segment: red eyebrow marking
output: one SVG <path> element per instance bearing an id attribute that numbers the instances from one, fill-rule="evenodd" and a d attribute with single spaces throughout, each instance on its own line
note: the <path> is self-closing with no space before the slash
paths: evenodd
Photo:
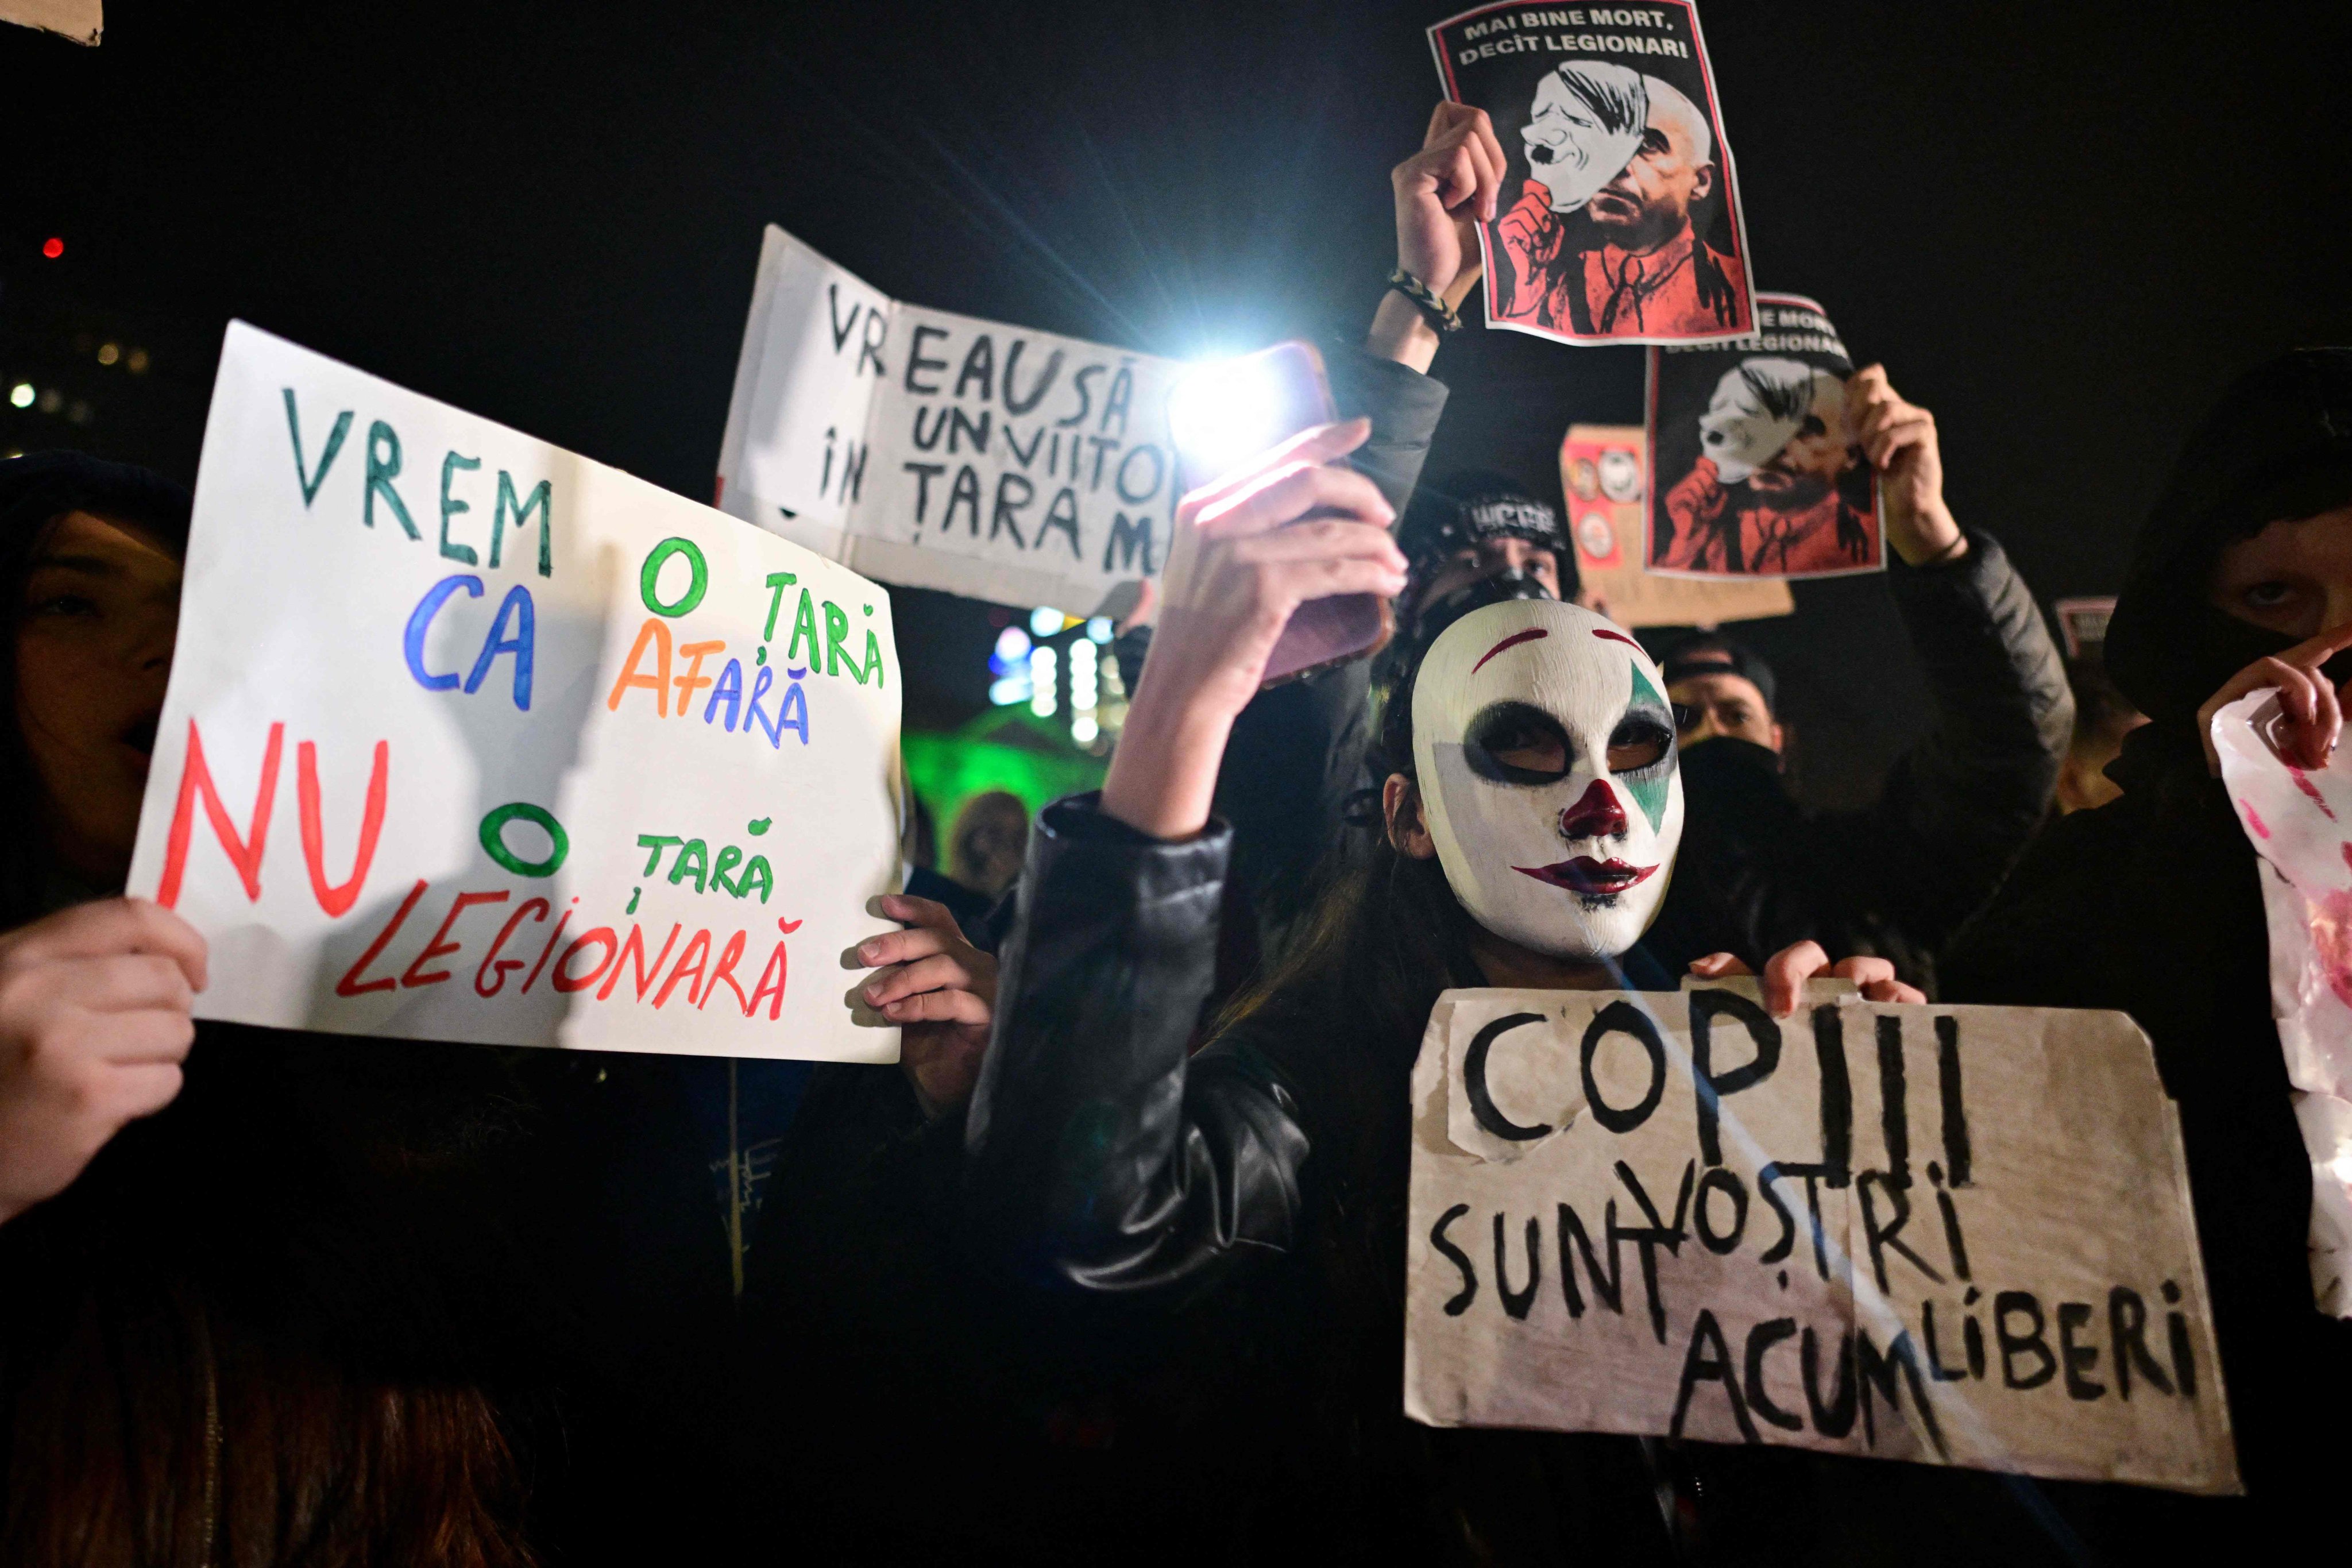
<path id="1" fill-rule="evenodd" d="M 1547 628 L 1529 628 L 1511 635 L 1499 641 L 1484 655 L 1473 668 L 1473 676 L 1487 662 L 1500 653 L 1518 644 L 1548 637 L 1549 633 Z"/>
<path id="2" fill-rule="evenodd" d="M 1616 640 L 1639 649 L 1640 646 L 1633 638 L 1621 632 L 1612 629 L 1593 628 L 1591 634 L 1598 637 Z"/>

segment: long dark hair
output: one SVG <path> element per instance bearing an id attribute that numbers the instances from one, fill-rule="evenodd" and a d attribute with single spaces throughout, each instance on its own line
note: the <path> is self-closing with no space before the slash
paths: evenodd
<path id="1" fill-rule="evenodd" d="M 1290 997 L 1342 997 L 1370 1037 L 1401 1051 L 1406 1066 L 1438 996 L 1445 988 L 1482 983 L 1469 943 L 1473 922 L 1452 889 L 1437 859 L 1410 857 L 1396 847 L 1387 828 L 1381 787 L 1375 784 L 1350 802 L 1349 832 L 1328 853 L 1315 878 L 1321 890 L 1276 962 L 1232 999 L 1210 1030 L 1213 1036 Z M 1412 721 L 1412 693 L 1428 644 L 1417 647 L 1381 704 L 1376 742 L 1367 756 L 1368 771 L 1378 781 L 1400 774 L 1418 793 Z"/>

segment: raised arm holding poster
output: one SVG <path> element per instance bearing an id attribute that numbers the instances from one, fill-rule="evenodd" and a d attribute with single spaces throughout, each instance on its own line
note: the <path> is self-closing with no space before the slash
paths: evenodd
<path id="1" fill-rule="evenodd" d="M 1790 294 L 1758 295 L 1759 332 L 1747 340 L 1718 346 L 1652 348 L 1647 380 L 1648 484 L 1647 569 L 1653 573 L 1709 578 L 1820 577 L 1883 571 L 1885 559 L 1875 476 L 1848 415 L 1847 384 L 1854 367 L 1833 326 L 1816 301 Z"/>
<path id="2" fill-rule="evenodd" d="M 1091 613 L 1118 584 L 1157 576 L 1164 564 L 1177 484 L 1165 411 L 1173 363 L 1097 344 L 894 301 L 772 225 L 766 230 L 719 461 L 719 506 L 728 512 L 884 580 L 1000 602 Z"/>
<path id="3" fill-rule="evenodd" d="M 897 886 L 898 674 L 887 595 L 836 563 L 639 480 L 233 322 L 222 355 L 199 471 L 177 645 L 128 885 L 189 919 L 211 941 L 211 980 L 199 1016 L 281 1027 L 484 1043 L 871 1061 L 897 1060 L 898 1030 L 851 1014 L 836 958 L 878 928 L 866 903 Z"/>
<path id="4" fill-rule="evenodd" d="M 1742 209 L 1695 7 L 1686 0 L 1659 0 L 1644 6 L 1581 8 L 1489 4 L 1433 26 L 1427 33 L 1447 98 L 1488 111 L 1507 160 L 1496 220 L 1479 225 L 1488 325 L 1574 343 L 1713 342 L 1750 332 L 1755 317 Z"/>
<path id="5" fill-rule="evenodd" d="M 1446 992 L 1433 1014 L 1414 1070 L 1405 1398 L 1408 1414 L 1429 1424 L 1629 1433 L 1759 1444 L 2220 1494 L 2239 1487 L 2178 1125 L 2144 1035 L 2122 1014 L 1871 1003 L 1816 984 L 1794 1019 L 1771 1019 L 1750 984 L 1688 986 L 1681 994 L 1480 990 Z"/>

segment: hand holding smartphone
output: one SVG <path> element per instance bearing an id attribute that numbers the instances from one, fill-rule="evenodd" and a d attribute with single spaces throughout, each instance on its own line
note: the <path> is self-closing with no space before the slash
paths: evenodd
<path id="1" fill-rule="evenodd" d="M 1339 418 L 1320 354 L 1311 343 L 1291 340 L 1255 353 L 1195 371 L 1180 382 L 1170 396 L 1170 425 L 1176 447 L 1180 481 L 1187 492 L 1248 467 L 1286 439 Z M 1266 665 L 1263 684 L 1270 686 L 1379 651 L 1393 633 L 1390 602 L 1377 594 L 1357 594 L 1307 600 L 1293 613 Z"/>

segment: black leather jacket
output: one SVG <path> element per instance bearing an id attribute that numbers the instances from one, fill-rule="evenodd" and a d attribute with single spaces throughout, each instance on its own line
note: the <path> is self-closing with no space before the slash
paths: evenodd
<path id="1" fill-rule="evenodd" d="M 1126 827 L 1080 795 L 1048 807 L 1033 835 L 1013 930 L 1001 955 L 997 1030 L 968 1115 L 962 1239 L 986 1268 L 1051 1297 L 1124 1300 L 1137 1333 L 1170 1324 L 1197 1359 L 1197 1379 L 1228 1384 L 1234 1395 L 1206 1426 L 1220 1444 L 1255 1444 L 1255 1496 L 1220 1500 L 1279 1521 L 1249 1532 L 1261 1545 L 1298 1533 L 1330 1561 L 1401 1552 L 1416 1561 L 1649 1561 L 1668 1548 L 1638 1449 L 1630 1440 L 1433 1431 L 1406 1423 L 1400 1400 L 1411 1073 L 1422 1019 L 1382 1016 L 1335 972 L 1283 992 L 1187 1057 L 1214 973 L 1219 910 L 1232 835 L 1222 824 L 1191 842 L 1161 843 Z M 1463 952 L 1454 984 L 1480 984 Z M 1662 978 L 1637 959 L 1638 982 Z"/>
<path id="2" fill-rule="evenodd" d="M 1833 959 L 1871 952 L 1892 958 L 1906 979 L 1934 990 L 1934 955 L 1993 894 L 2045 816 L 2073 724 L 2074 705 L 2062 663 L 2030 591 L 1994 539 L 1970 531 L 1970 552 L 1948 566 L 1890 566 L 1886 579 L 1931 696 L 1928 732 L 1896 764 L 1875 802 L 1859 810 L 1807 814 L 1785 790 L 1773 752 L 1746 742 L 1715 738 L 1685 749 L 1681 761 L 1687 810 L 1675 880 L 1649 942 L 1670 969 L 1711 951 L 1733 951 L 1753 964 L 1800 940 L 1819 940 Z"/>

